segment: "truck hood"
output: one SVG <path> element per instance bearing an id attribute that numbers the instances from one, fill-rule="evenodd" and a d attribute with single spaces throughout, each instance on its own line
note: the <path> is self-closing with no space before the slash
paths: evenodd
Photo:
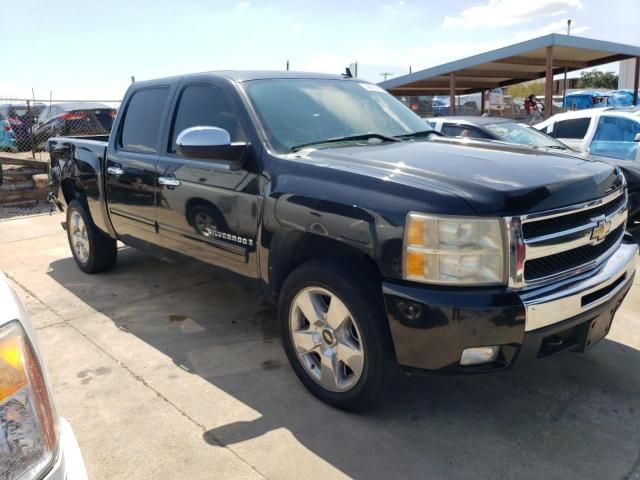
<path id="1" fill-rule="evenodd" d="M 328 148 L 298 152 L 307 159 L 325 167 L 349 171 L 428 190 L 447 191 L 464 199 L 478 215 L 516 215 L 543 211 L 580 203 L 602 197 L 621 186 L 623 179 L 616 167 L 566 154 L 463 140 L 438 139 L 430 141 L 414 141 L 350 147 Z"/>

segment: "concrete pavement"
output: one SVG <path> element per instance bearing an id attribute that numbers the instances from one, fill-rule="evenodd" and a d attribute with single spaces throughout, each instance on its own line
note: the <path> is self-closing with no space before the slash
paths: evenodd
<path id="1" fill-rule="evenodd" d="M 274 311 L 240 289 L 127 248 L 121 249 L 115 270 L 91 277 L 75 268 L 58 215 L 0 221 L 0 267 L 12 281 L 31 314 L 48 367 L 60 413 L 70 421 L 79 440 L 91 479 L 211 478 L 465 478 L 640 478 L 640 275 L 619 312 L 610 335 L 587 355 L 569 354 L 524 369 L 498 375 L 469 378 L 414 377 L 404 380 L 391 401 L 362 416 L 332 410 L 307 393 L 290 370 L 277 338 Z"/>

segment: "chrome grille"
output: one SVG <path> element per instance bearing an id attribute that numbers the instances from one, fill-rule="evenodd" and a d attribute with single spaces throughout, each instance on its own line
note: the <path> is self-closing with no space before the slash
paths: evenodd
<path id="1" fill-rule="evenodd" d="M 527 282 L 533 281 L 553 275 L 559 272 L 569 271 L 579 267 L 605 254 L 609 249 L 618 244 L 624 232 L 624 224 L 613 231 L 600 243 L 596 245 L 587 245 L 563 252 L 527 261 L 525 263 L 524 277 Z"/>
<path id="2" fill-rule="evenodd" d="M 585 271 L 596 266 L 610 255 L 617 249 L 623 237 L 627 218 L 627 193 L 624 187 L 601 199 L 581 205 L 544 213 L 506 219 L 510 240 L 510 287 L 523 287 L 542 284 L 570 276 L 580 271 Z"/>
<path id="3" fill-rule="evenodd" d="M 625 196 L 621 195 L 608 202 L 590 209 L 568 214 L 530 222 L 523 224 L 523 235 L 524 239 L 533 238 L 545 235 L 552 234 L 590 223 L 592 218 L 602 215 L 609 215 L 621 209 L 626 201 Z"/>

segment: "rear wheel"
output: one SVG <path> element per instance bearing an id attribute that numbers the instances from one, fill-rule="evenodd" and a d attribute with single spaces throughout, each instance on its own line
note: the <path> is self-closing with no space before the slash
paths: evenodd
<path id="1" fill-rule="evenodd" d="M 116 240 L 103 233 L 94 224 L 84 205 L 79 200 L 72 200 L 69 204 L 67 211 L 67 234 L 70 247 L 75 261 L 79 268 L 87 273 L 97 273 L 111 269 L 115 264 L 117 257 L 117 249 Z"/>
<path id="2" fill-rule="evenodd" d="M 316 262 L 310 262 L 299 267 L 286 280 L 281 293 L 279 305 L 279 317 L 282 330 L 283 345 L 295 373 L 310 392 L 330 405 L 349 411 L 361 411 L 369 407 L 392 388 L 396 382 L 398 371 L 383 305 L 379 291 L 371 287 L 371 280 L 362 278 L 348 269 L 335 265 Z"/>

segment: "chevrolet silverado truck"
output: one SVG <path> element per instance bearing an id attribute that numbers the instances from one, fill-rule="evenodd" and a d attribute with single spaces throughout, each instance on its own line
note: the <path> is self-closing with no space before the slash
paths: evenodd
<path id="1" fill-rule="evenodd" d="M 52 201 L 68 215 L 64 224 L 75 263 L 86 273 L 98 273 L 115 266 L 118 241 L 182 264 L 200 267 L 258 293 L 277 306 L 283 346 L 294 371 L 311 394 L 340 409 L 363 410 L 392 389 L 400 371 L 469 375 L 505 370 L 566 351 L 585 352 L 608 333 L 615 313 L 633 283 L 638 248 L 625 231 L 628 201 L 624 177 L 616 167 L 559 153 L 440 138 L 417 116 L 378 86 L 345 76 L 279 72 L 238 72 L 222 71 L 133 83 L 127 90 L 109 137 L 49 139 L 53 178 Z"/>

